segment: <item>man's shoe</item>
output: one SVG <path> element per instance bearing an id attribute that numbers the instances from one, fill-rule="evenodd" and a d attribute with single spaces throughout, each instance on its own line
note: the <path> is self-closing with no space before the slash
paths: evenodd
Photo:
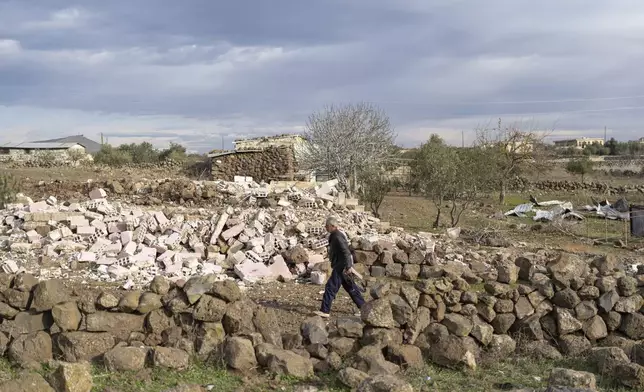
<path id="1" fill-rule="evenodd" d="M 330 316 L 330 314 L 329 313 L 325 313 L 321 311 L 314 311 L 316 312 L 312 312 L 316 315 L 323 318 L 329 318 Z"/>

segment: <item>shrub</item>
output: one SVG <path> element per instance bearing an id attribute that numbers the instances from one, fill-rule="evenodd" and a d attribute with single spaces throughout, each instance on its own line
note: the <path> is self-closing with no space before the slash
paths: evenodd
<path id="1" fill-rule="evenodd" d="M 104 144 L 101 149 L 94 157 L 95 163 L 100 164 L 104 164 L 110 166 L 122 166 L 127 164 L 132 163 L 132 156 L 126 151 L 113 148 L 110 144 Z"/>
<path id="2" fill-rule="evenodd" d="M 359 194 L 362 201 L 366 204 L 368 204 L 375 217 L 380 217 L 379 212 L 379 208 L 383 201 L 385 196 L 392 190 L 392 181 L 386 177 L 384 171 L 376 169 L 372 169 L 361 173 L 359 178 L 361 187 Z"/>
<path id="3" fill-rule="evenodd" d="M 569 173 L 579 175 L 581 179 L 582 184 L 586 175 L 592 173 L 594 169 L 594 162 L 587 156 L 583 156 L 583 157 L 572 159 L 566 164 L 566 171 Z"/>
<path id="4" fill-rule="evenodd" d="M 184 161 L 186 158 L 186 148 L 180 144 L 171 142 L 169 148 L 162 151 L 159 155 L 159 159 L 162 161 L 172 160 L 173 161 Z"/>
<path id="5" fill-rule="evenodd" d="M 12 203 L 15 199 L 16 195 L 18 192 L 18 183 L 12 175 L 8 174 L 0 175 L 0 208 L 5 208 L 7 203 Z"/>
<path id="6" fill-rule="evenodd" d="M 67 151 L 67 155 L 70 161 L 74 163 L 76 163 L 85 160 L 87 157 L 87 153 L 82 149 L 71 149 Z"/>

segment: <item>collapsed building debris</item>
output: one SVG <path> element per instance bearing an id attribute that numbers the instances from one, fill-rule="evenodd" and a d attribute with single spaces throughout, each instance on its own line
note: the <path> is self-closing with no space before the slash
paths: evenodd
<path id="1" fill-rule="evenodd" d="M 305 189 L 258 184 L 246 177 L 236 177 L 234 182 L 219 182 L 219 189 L 234 196 L 247 204 L 236 207 L 228 206 L 216 211 L 199 210 L 197 216 L 186 213 L 166 213 L 158 209 L 149 210 L 108 201 L 106 192 L 101 188 L 92 190 L 88 202 L 60 203 L 53 196 L 37 203 L 21 195 L 19 203 L 8 205 L 6 210 L 0 212 L 0 247 L 9 250 L 8 255 L 0 255 L 0 265 L 5 273 L 17 273 L 25 269 L 22 260 L 29 256 L 40 256 L 41 266 L 44 260 L 62 260 L 60 268 L 41 272 L 42 278 L 57 278 L 66 276 L 77 265 L 88 265 L 94 268 L 85 268 L 83 278 L 95 281 L 124 282 L 127 288 L 148 284 L 156 275 L 164 275 L 174 280 L 187 279 L 194 275 L 217 274 L 222 280 L 237 277 L 247 284 L 278 280 L 287 281 L 304 275 L 320 285 L 326 280 L 323 267 L 328 243 L 323 223 L 329 214 L 338 215 L 350 239 L 372 246 L 383 240 L 392 246 L 401 238 L 411 243 L 423 242 L 422 236 L 405 235 L 362 210 L 355 199 L 349 199 L 335 189 L 337 181 L 331 181 Z"/>
<path id="2" fill-rule="evenodd" d="M 530 203 L 526 203 L 518 205 L 504 214 L 506 216 L 515 216 L 525 218 L 529 212 L 534 212 L 533 220 L 542 222 L 560 219 L 567 220 L 584 220 L 585 216 L 575 210 L 571 202 L 565 202 L 554 200 L 542 202 L 538 202 L 533 196 L 530 196 Z M 587 205 L 579 209 L 579 211 L 591 212 L 595 212 L 594 216 L 612 220 L 630 220 L 629 203 L 622 197 L 613 205 L 607 201 L 598 202 L 593 199 L 593 205 Z M 543 210 L 536 207 L 554 207 L 548 210 Z"/>

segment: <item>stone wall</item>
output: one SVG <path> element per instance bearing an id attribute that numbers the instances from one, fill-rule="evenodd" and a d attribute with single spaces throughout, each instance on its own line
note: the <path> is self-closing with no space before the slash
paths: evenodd
<path id="1" fill-rule="evenodd" d="M 359 267 L 372 273 L 381 267 L 386 271 L 401 271 L 404 280 L 380 279 L 369 286 L 370 299 L 361 310 L 361 318 L 343 317 L 328 323 L 317 316 L 305 319 L 299 331 L 281 331 L 275 310 L 248 301 L 234 281 L 218 281 L 212 274 L 173 284 L 157 276 L 147 292 L 69 289 L 59 279 L 39 282 L 30 275 L 0 275 L 0 351 L 22 367 L 33 368 L 54 358 L 69 362 L 100 361 L 111 371 L 138 370 L 150 366 L 175 369 L 187 368 L 192 359 L 220 360 L 233 370 L 248 371 L 257 367 L 297 377 L 307 377 L 316 372 L 338 371 L 339 380 L 359 391 L 384 390 L 368 388 L 371 384 L 399 386 L 401 392 L 414 390 L 397 376 L 404 369 L 424 366 L 426 360 L 448 368 L 472 368 L 485 361 L 509 357 L 517 352 L 530 357 L 556 359 L 565 356 L 581 357 L 588 354 L 598 373 L 612 376 L 628 387 L 644 388 L 644 270 L 631 277 L 613 257 L 599 257 L 590 261 L 571 254 L 547 255 L 527 254 L 515 259 L 500 255 L 489 266 L 481 262 L 464 263 L 456 260 L 442 265 L 400 240 L 396 248 L 378 243 L 370 249 L 356 250 Z"/>
<path id="2" fill-rule="evenodd" d="M 581 182 L 562 180 L 550 180 L 533 182 L 523 178 L 518 178 L 511 181 L 510 188 L 516 191 L 537 191 L 552 192 L 566 192 L 585 191 L 596 194 L 619 195 L 631 192 L 635 192 L 642 188 L 639 184 L 633 184 L 618 186 L 612 186 L 608 184 L 599 182 Z"/>
<path id="3" fill-rule="evenodd" d="M 212 178 L 221 180 L 232 181 L 235 176 L 250 176 L 256 181 L 266 181 L 282 179 L 291 179 L 297 171 L 297 166 L 293 151 L 290 147 L 270 147 L 261 151 L 255 152 L 238 152 L 233 154 L 212 158 Z"/>

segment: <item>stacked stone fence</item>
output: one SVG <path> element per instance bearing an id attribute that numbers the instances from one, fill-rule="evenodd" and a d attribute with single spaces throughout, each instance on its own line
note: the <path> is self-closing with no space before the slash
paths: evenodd
<path id="1" fill-rule="evenodd" d="M 359 249 L 355 252 L 361 269 L 372 274 L 381 266 L 389 277 L 396 278 L 399 268 L 403 279 L 378 279 L 369 285 L 370 300 L 363 306 L 360 317 L 342 317 L 329 323 L 317 316 L 305 319 L 299 331 L 281 331 L 275 310 L 248 301 L 234 281 L 218 281 L 212 274 L 173 284 L 161 277 L 155 278 L 148 291 L 67 290 L 61 280 L 38 281 L 30 275 L 0 275 L 1 297 L 0 351 L 22 367 L 34 368 L 55 358 L 71 363 L 85 361 L 103 363 L 110 371 L 139 370 L 150 366 L 174 369 L 187 368 L 193 360 L 219 361 L 234 370 L 247 371 L 258 368 L 303 378 L 334 369 L 342 382 L 361 391 L 413 391 L 412 387 L 397 376 L 403 369 L 423 367 L 425 360 L 449 368 L 473 368 L 482 363 L 509 357 L 519 353 L 533 358 L 588 357 L 598 372 L 632 388 L 644 388 L 644 269 L 630 276 L 613 256 L 601 256 L 589 261 L 575 255 L 525 254 L 515 259 L 500 254 L 491 265 L 473 260 L 469 266 L 458 260 L 439 265 L 431 252 L 426 255 L 403 242 L 396 247 L 378 243 L 371 250 Z"/>
<path id="2" fill-rule="evenodd" d="M 262 181 L 281 180 L 287 178 L 292 178 L 298 170 L 294 154 L 293 149 L 289 147 L 282 146 L 278 147 L 269 147 L 260 151 L 242 151 L 235 153 L 212 158 L 211 170 L 213 179 L 219 179 L 228 181 L 232 181 L 235 176 L 248 176 L 257 181 Z"/>
<path id="3" fill-rule="evenodd" d="M 546 192 L 568 192 L 585 191 L 597 194 L 619 195 L 631 192 L 637 192 L 643 186 L 636 184 L 632 184 L 616 186 L 611 185 L 601 182 L 582 182 L 562 180 L 531 181 L 524 178 L 515 178 L 510 184 L 510 189 L 517 191 L 532 191 L 536 190 Z"/>

